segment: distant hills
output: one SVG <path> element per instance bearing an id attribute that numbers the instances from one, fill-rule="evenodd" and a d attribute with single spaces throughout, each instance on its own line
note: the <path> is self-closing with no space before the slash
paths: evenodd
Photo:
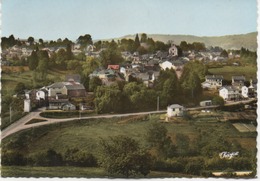
<path id="1" fill-rule="evenodd" d="M 221 47 L 225 49 L 241 49 L 241 47 L 247 48 L 248 49 L 252 51 L 256 51 L 257 49 L 257 32 L 251 32 L 253 33 L 243 34 L 232 35 L 220 36 L 204 36 L 182 35 L 174 35 L 154 34 L 147 34 L 148 37 L 151 38 L 156 41 L 161 41 L 165 43 L 166 43 L 170 40 L 172 40 L 175 44 L 179 45 L 181 41 L 185 41 L 188 43 L 198 42 L 202 42 L 207 46 L 205 47 L 213 46 L 217 46 Z M 119 40 L 124 38 L 129 39 L 134 39 L 136 35 L 136 34 L 132 35 L 127 35 L 122 37 L 116 38 L 114 38 L 114 40 Z M 139 33 L 139 39 L 140 37 L 141 33 L 140 35 Z M 113 39 L 108 39 L 108 40 L 112 40 Z"/>

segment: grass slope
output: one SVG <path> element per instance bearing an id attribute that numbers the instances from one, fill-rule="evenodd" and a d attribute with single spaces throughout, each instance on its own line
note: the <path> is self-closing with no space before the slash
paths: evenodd
<path id="1" fill-rule="evenodd" d="M 32 86 L 33 84 L 33 71 L 28 70 L 28 68 L 25 68 L 25 70 L 21 72 L 20 72 L 16 70 L 10 72 L 10 70 L 8 73 L 2 72 L 1 76 L 2 88 L 2 94 L 12 94 L 14 93 L 14 89 L 19 82 L 21 82 L 28 86 Z M 48 70 L 48 72 L 47 79 L 50 80 L 57 82 L 58 81 L 64 81 L 65 77 L 66 74 L 70 74 L 70 72 L 68 71 L 50 70 Z M 3 67 L 4 70 L 7 68 Z"/>
<path id="2" fill-rule="evenodd" d="M 99 144 L 100 139 L 106 139 L 112 136 L 121 135 L 126 135 L 135 139 L 138 140 L 143 147 L 148 147 L 145 137 L 148 129 L 152 123 L 159 121 L 159 115 L 152 115 L 150 120 L 137 121 L 133 122 L 126 122 L 123 120 L 128 118 L 121 118 L 78 121 L 57 124 L 53 125 L 43 126 L 26 130 L 10 136 L 2 140 L 3 148 L 11 141 L 18 140 L 23 141 L 23 152 L 26 154 L 31 154 L 51 148 L 63 154 L 68 148 L 76 147 L 98 156 Z M 201 122 L 197 121 L 193 122 L 189 121 L 184 121 L 177 123 L 163 123 L 168 130 L 168 134 L 174 139 L 175 134 L 180 133 L 187 135 L 191 141 L 199 137 L 199 130 L 203 130 L 204 132 L 209 134 L 214 132 L 220 134 L 224 137 L 231 140 L 236 139 L 240 142 L 243 147 L 247 149 L 253 149 L 256 145 L 255 134 L 247 133 L 240 133 L 233 127 L 231 123 L 225 122 L 206 122 L 204 118 Z"/>
<path id="3" fill-rule="evenodd" d="M 15 166 L 3 166 L 2 168 L 1 166 L 2 177 L 68 177 L 83 178 L 81 177 L 88 178 L 107 178 L 111 177 L 112 179 L 112 175 L 108 175 L 102 168 L 82 167 L 35 167 Z M 193 176 L 187 174 L 183 174 L 164 172 L 152 171 L 149 175 L 145 177 L 141 175 L 139 175 L 135 178 L 161 178 L 184 177 L 188 178 Z M 113 176 L 113 178 L 114 178 L 119 176 Z"/>
<path id="4" fill-rule="evenodd" d="M 224 79 L 230 81 L 234 75 L 245 75 L 247 80 L 249 81 L 251 77 L 252 78 L 254 79 L 256 78 L 257 68 L 256 66 L 252 66 L 248 65 L 250 66 L 226 66 L 219 68 L 212 68 L 208 70 L 210 73 L 218 75 L 223 75 Z"/>

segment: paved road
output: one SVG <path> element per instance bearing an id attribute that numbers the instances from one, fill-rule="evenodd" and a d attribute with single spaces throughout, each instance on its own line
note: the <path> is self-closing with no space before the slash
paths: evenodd
<path id="1" fill-rule="evenodd" d="M 3 139 L 8 136 L 12 134 L 22 130 L 49 124 L 59 123 L 60 122 L 64 122 L 82 119 L 91 119 L 106 118 L 121 117 L 125 117 L 135 115 L 146 115 L 158 113 L 165 113 L 166 111 L 167 110 L 157 111 L 143 112 L 133 113 L 108 115 L 102 115 L 92 116 L 72 118 L 60 119 L 48 118 L 44 118 L 39 115 L 42 111 L 43 110 L 37 110 L 36 112 L 32 112 L 27 115 L 11 125 L 5 129 L 1 132 L 1 138 Z M 31 124 L 25 125 L 25 124 L 33 118 L 39 119 L 43 119 L 48 120 L 48 121 Z"/>
<path id="2" fill-rule="evenodd" d="M 110 115 L 112 114 L 106 115 L 102 115 L 92 116 L 72 118 L 61 119 L 45 118 L 41 117 L 40 114 L 44 109 L 44 107 L 33 112 L 31 112 L 27 115 L 9 126 L 2 131 L 1 133 L 1 137 L 2 139 L 12 134 L 22 130 L 27 129 L 34 127 L 62 122 L 73 121 L 73 120 L 84 119 L 93 119 L 104 118 L 123 117 L 135 115 L 145 115 L 159 113 L 165 113 L 166 111 L 167 110 L 157 111 L 144 112 L 132 113 L 122 114 L 118 114 Z M 25 125 L 26 123 L 32 119 L 36 119 L 35 118 L 48 120 L 48 121 L 31 124 Z M 227 102 L 226 105 L 233 105 L 243 103 L 248 103 L 256 99 L 251 99 L 249 100 L 233 102 Z M 201 107 L 187 108 L 187 110 L 197 110 L 215 108 L 218 106 L 207 106 L 205 107 Z"/>

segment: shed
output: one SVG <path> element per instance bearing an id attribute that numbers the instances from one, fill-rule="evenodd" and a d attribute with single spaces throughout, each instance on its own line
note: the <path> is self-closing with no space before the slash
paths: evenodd
<path id="1" fill-rule="evenodd" d="M 176 104 L 174 104 L 167 107 L 167 116 L 170 117 L 183 116 L 184 110 L 185 110 L 183 106 Z"/>
<path id="2" fill-rule="evenodd" d="M 204 100 L 206 101 L 201 101 L 200 104 L 200 106 L 204 107 L 205 106 L 211 106 L 212 105 L 212 101 L 210 100 Z"/>
<path id="3" fill-rule="evenodd" d="M 68 103 L 63 104 L 61 107 L 62 110 L 76 110 L 76 106 L 68 102 Z"/>

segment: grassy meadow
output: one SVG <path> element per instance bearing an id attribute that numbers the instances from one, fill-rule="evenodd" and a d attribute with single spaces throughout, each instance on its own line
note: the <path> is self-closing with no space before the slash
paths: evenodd
<path id="1" fill-rule="evenodd" d="M 88 178 L 109 178 L 109 177 L 113 178 L 117 178 L 120 176 L 114 175 L 108 175 L 105 171 L 104 169 L 95 167 L 32 167 L 22 166 L 24 167 L 18 166 L 2 166 L 1 169 L 2 173 L 2 177 L 55 177 L 66 177 L 83 178 L 81 177 Z M 145 177 L 142 175 L 137 175 L 136 178 L 161 178 L 184 177 L 188 178 L 188 177 L 192 178 L 192 175 L 176 173 L 164 172 L 155 171 L 151 171 L 151 173 Z"/>
<path id="2" fill-rule="evenodd" d="M 153 123 L 159 123 L 164 125 L 168 131 L 168 136 L 170 136 L 173 142 L 176 142 L 176 134 L 181 133 L 189 137 L 191 147 L 196 147 L 201 134 L 206 136 L 202 139 L 211 139 L 212 137 L 221 137 L 231 142 L 235 141 L 239 143 L 243 149 L 250 151 L 255 150 L 256 146 L 256 133 L 242 133 L 235 129 L 233 125 L 229 122 L 223 122 L 216 120 L 212 121 L 212 119 L 187 119 L 179 118 L 179 120 L 172 120 L 169 122 L 159 119 L 165 116 L 158 114 L 148 116 L 138 117 L 138 119 L 133 119 L 133 116 L 120 118 L 83 120 L 77 120 L 70 122 L 60 123 L 33 128 L 16 133 L 2 140 L 2 151 L 7 150 L 19 150 L 20 153 L 24 155 L 31 155 L 52 149 L 64 155 L 68 148 L 78 148 L 92 154 L 99 159 L 100 155 L 100 140 L 119 135 L 125 135 L 138 141 L 141 146 L 146 149 L 150 149 L 146 139 L 148 130 Z M 106 178 L 108 174 L 101 167 L 73 167 L 69 166 L 57 167 L 43 167 L 21 166 L 3 166 L 1 169 L 3 177 L 61 177 L 76 177 L 97 178 L 99 177 Z M 177 173 L 156 171 L 152 171 L 147 177 L 149 178 L 172 177 L 192 177 L 192 175 L 188 175 Z M 108 175 L 111 177 L 121 177 L 117 175 Z M 140 174 L 135 177 L 144 178 Z M 152 155 L 154 150 L 150 150 Z M 211 114 L 207 117 L 210 118 Z M 218 114 L 222 114 L 220 111 Z"/>
<path id="3" fill-rule="evenodd" d="M 257 67 L 253 65 L 248 65 L 246 66 L 225 66 L 218 68 L 210 68 L 208 71 L 213 74 L 218 75 L 223 75 L 224 79 L 231 82 L 232 76 L 237 75 L 243 75 L 245 76 L 247 81 L 249 81 L 251 78 L 256 79 Z"/>
<path id="4" fill-rule="evenodd" d="M 14 90 L 17 84 L 20 82 L 24 83 L 26 86 L 31 87 L 32 87 L 34 83 L 33 80 L 33 71 L 30 71 L 28 67 L 24 66 L 3 66 L 2 69 L 1 79 L 2 83 L 2 93 L 5 94 L 14 94 Z M 53 70 L 48 70 L 48 72 L 47 79 L 51 81 L 62 81 L 65 79 L 65 75 L 70 73 L 69 71 Z"/>
<path id="5" fill-rule="evenodd" d="M 198 139 L 199 133 L 201 131 L 206 134 L 216 134 L 216 136 L 221 136 L 231 140 L 236 140 L 246 149 L 252 149 L 256 147 L 256 133 L 241 133 L 235 129 L 231 123 L 227 122 L 212 122 L 212 119 L 200 121 L 195 121 L 183 120 L 179 122 L 163 122 L 160 119 L 160 115 L 153 115 L 149 118 L 144 118 L 143 120 L 133 121 L 128 118 L 100 119 L 86 120 L 76 120 L 71 122 L 61 123 L 33 128 L 19 132 L 6 138 L 2 141 L 3 149 L 7 148 L 9 143 L 23 140 L 21 151 L 25 154 L 33 154 L 51 148 L 63 154 L 68 148 L 79 148 L 98 156 L 99 144 L 100 139 L 107 139 L 107 138 L 119 135 L 125 135 L 138 140 L 142 147 L 146 148 L 148 147 L 146 137 L 147 132 L 152 123 L 158 122 L 162 122 L 168 131 L 168 135 L 171 136 L 173 143 L 177 132 L 188 136 L 191 141 Z"/>

